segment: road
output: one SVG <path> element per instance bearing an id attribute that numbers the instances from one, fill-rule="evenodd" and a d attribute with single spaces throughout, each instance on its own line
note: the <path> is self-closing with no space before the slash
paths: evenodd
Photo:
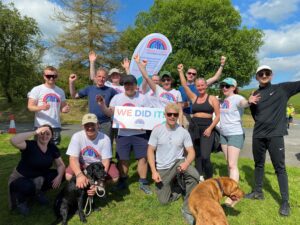
<path id="1" fill-rule="evenodd" d="M 300 167 L 300 120 L 297 120 L 293 126 L 289 130 L 289 135 L 285 136 L 286 158 L 286 164 L 292 166 Z M 240 157 L 253 159 L 252 152 L 252 128 L 245 128 L 245 132 L 246 136 L 244 147 L 241 152 Z M 81 125 L 63 125 L 62 134 L 63 135 L 71 136 L 74 132 L 81 130 Z M 32 129 L 32 124 L 26 123 L 16 123 L 17 132 L 21 132 L 28 131 Z M 8 131 L 9 124 L 6 124 L 0 123 L 0 130 Z M 267 161 L 270 162 L 269 154 L 267 154 Z"/>

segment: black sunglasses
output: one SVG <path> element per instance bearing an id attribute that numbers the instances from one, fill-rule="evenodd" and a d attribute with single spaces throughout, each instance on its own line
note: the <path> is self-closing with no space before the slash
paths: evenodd
<path id="1" fill-rule="evenodd" d="M 57 78 L 57 75 L 50 75 L 46 74 L 44 76 L 48 79 L 52 79 L 50 78 L 55 79 Z"/>
<path id="2" fill-rule="evenodd" d="M 170 116 L 177 117 L 179 116 L 179 113 L 166 113 L 167 117 L 172 117 Z"/>
<path id="3" fill-rule="evenodd" d="M 223 89 L 225 87 L 226 89 L 230 89 L 228 88 L 232 87 L 232 85 L 226 84 L 220 84 L 220 89 Z"/>
<path id="4" fill-rule="evenodd" d="M 168 82 L 172 80 L 169 78 L 165 78 L 161 80 L 163 82 L 168 81 Z"/>
<path id="5" fill-rule="evenodd" d="M 263 77 L 265 74 L 267 77 L 271 75 L 273 73 L 269 70 L 262 70 L 258 72 L 257 75 L 259 77 Z"/>
<path id="6" fill-rule="evenodd" d="M 188 75 L 192 75 L 196 76 L 197 74 L 198 73 L 188 72 L 187 73 Z"/>

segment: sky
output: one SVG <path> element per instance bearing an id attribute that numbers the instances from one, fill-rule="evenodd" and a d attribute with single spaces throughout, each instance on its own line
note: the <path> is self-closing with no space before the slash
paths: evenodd
<path id="1" fill-rule="evenodd" d="M 266 64 L 272 68 L 274 74 L 273 79 L 273 83 L 289 81 L 300 80 L 300 0 L 232 0 L 233 7 L 239 11 L 242 18 L 242 26 L 261 29 L 265 34 L 263 39 L 264 43 L 257 55 L 259 60 L 260 65 Z M 43 39 L 45 43 L 51 43 L 50 41 L 63 31 L 63 25 L 58 22 L 51 19 L 55 11 L 61 10 L 64 11 L 58 4 L 59 0 L 1 0 L 5 4 L 13 1 L 16 7 L 22 14 L 35 18 L 43 34 Z M 154 1 L 152 0 L 116 0 L 119 6 L 114 18 L 115 26 L 118 31 L 122 31 L 129 26 L 133 26 L 138 13 L 142 11 L 148 11 Z M 46 53 L 43 59 L 44 64 L 58 64 L 58 60 L 55 56 L 55 51 L 50 48 Z M 256 87 L 259 85 L 254 78 L 247 87 Z"/>

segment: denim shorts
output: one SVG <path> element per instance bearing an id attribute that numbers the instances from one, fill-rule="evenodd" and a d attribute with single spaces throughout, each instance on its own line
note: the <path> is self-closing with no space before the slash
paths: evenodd
<path id="1" fill-rule="evenodd" d="M 243 148 L 245 138 L 245 134 L 235 135 L 225 136 L 221 134 L 220 137 L 220 144 L 236 147 L 236 148 L 241 149 Z"/>

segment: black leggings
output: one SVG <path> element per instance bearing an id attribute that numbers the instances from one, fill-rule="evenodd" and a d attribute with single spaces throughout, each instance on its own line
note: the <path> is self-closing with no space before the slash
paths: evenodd
<path id="1" fill-rule="evenodd" d="M 34 196 L 36 193 L 36 188 L 32 178 L 21 177 L 13 181 L 10 185 L 10 191 L 12 195 L 14 195 L 18 202 L 19 203 L 21 203 L 25 201 L 29 198 Z M 44 180 L 41 190 L 43 192 L 51 188 L 52 188 L 52 182 L 54 178 L 58 175 L 57 170 L 53 169 L 49 169 L 43 176 Z"/>

